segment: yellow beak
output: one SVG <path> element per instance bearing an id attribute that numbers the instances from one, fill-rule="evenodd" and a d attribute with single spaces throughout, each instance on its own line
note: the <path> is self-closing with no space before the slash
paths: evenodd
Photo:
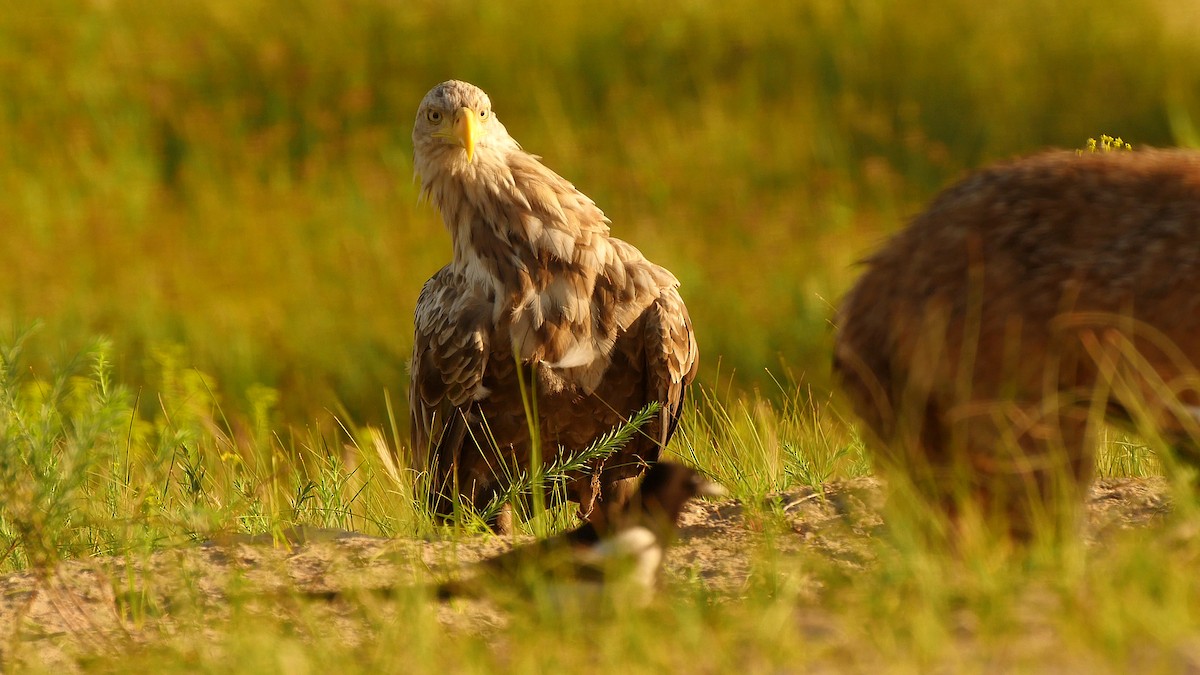
<path id="1" fill-rule="evenodd" d="M 472 162 L 475 145 L 480 135 L 480 125 L 476 111 L 466 107 L 462 107 L 456 112 L 453 122 L 452 138 L 465 150 L 468 163 Z"/>

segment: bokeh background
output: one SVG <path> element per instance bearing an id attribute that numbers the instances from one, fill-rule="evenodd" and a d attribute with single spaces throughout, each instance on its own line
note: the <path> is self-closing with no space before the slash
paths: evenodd
<path id="1" fill-rule="evenodd" d="M 701 382 L 724 397 L 759 388 L 769 396 L 779 379 L 826 390 L 832 310 L 857 273 L 854 263 L 902 224 L 939 188 L 973 166 L 1048 146 L 1077 147 L 1105 132 L 1141 145 L 1200 145 L 1200 4 L 1175 0 L 935 0 L 771 0 L 750 4 L 711 0 L 474 3 L 452 0 L 42 0 L 0 4 L 0 337 L 37 322 L 40 359 L 72 354 L 98 334 L 112 338 L 116 375 L 148 407 L 179 372 L 200 373 L 228 419 L 270 416 L 272 424 L 305 428 L 337 415 L 357 423 L 386 424 L 386 399 L 403 411 L 414 304 L 422 282 L 450 258 L 450 242 L 435 211 L 417 202 L 409 138 L 416 105 L 429 87 L 450 77 L 471 80 L 491 93 L 497 113 L 520 142 L 595 199 L 613 221 L 613 230 L 680 277 L 704 353 Z"/>

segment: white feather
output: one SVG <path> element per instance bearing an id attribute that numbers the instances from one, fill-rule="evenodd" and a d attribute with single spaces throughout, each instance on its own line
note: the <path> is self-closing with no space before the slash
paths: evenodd
<path id="1" fill-rule="evenodd" d="M 595 342 L 590 340 L 578 341 L 558 361 L 548 364 L 552 367 L 560 369 L 575 368 L 591 365 L 598 359 L 607 357 L 605 352 L 598 348 Z"/>
<path id="2" fill-rule="evenodd" d="M 663 548 L 656 535 L 645 527 L 639 526 L 626 529 L 592 547 L 581 559 L 586 563 L 603 567 L 623 559 L 633 561 L 633 568 L 628 579 L 648 591 L 653 589 L 658 570 L 663 560 L 664 555 Z"/>

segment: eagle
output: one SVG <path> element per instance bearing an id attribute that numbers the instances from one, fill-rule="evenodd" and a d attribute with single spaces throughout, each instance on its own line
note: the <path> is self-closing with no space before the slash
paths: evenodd
<path id="1" fill-rule="evenodd" d="M 697 372 L 698 347 L 676 277 L 630 244 L 610 235 L 609 220 L 591 199 L 519 146 L 496 116 L 487 93 L 472 84 L 451 79 L 436 86 L 421 101 L 413 127 L 414 165 L 423 198 L 439 211 L 452 240 L 454 258 L 423 285 L 415 311 L 409 394 L 412 449 L 416 466 L 429 474 L 431 512 L 449 518 L 459 500 L 479 510 L 508 489 L 514 468 L 528 471 L 537 452 L 546 466 L 563 454 L 577 453 L 655 401 L 660 410 L 622 450 L 568 477 L 564 494 L 600 532 L 636 490 L 638 477 L 656 460 L 678 426 L 687 388 Z M 489 524 L 502 533 L 512 532 L 511 511 L 505 510 Z"/>

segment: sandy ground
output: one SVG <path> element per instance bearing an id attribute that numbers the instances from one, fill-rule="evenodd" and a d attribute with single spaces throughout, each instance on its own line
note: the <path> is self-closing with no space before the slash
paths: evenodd
<path id="1" fill-rule="evenodd" d="M 337 531 L 305 530 L 294 534 L 304 542 L 276 547 L 267 539 L 245 537 L 156 552 L 140 558 L 91 559 L 66 562 L 51 570 L 29 571 L 0 576 L 0 662 L 22 661 L 66 672 L 78 670 L 77 660 L 90 654 L 112 654 L 177 632 L 177 615 L 200 613 L 215 633 L 231 612 L 225 600 L 232 591 L 266 599 L 265 611 L 286 611 L 270 604 L 295 606 L 297 594 L 435 581 L 461 566 L 508 549 L 511 544 L 497 537 L 479 537 L 457 542 L 390 540 Z M 821 492 L 803 487 L 771 496 L 766 504 L 748 508 L 735 501 L 691 503 L 682 516 L 679 541 L 670 549 L 664 570 L 664 586 L 696 580 L 714 593 L 737 597 L 749 581 L 756 552 L 767 546 L 783 555 L 805 551 L 851 569 L 871 564 L 870 540 L 880 525 L 881 490 L 872 478 L 825 485 Z M 1135 527 L 1160 518 L 1170 508 L 1165 482 L 1152 479 L 1110 479 L 1097 482 L 1090 495 L 1087 537 L 1094 540 L 1113 528 Z M 483 631 L 505 625 L 505 614 L 485 602 L 475 605 L 456 603 L 439 611 L 439 618 L 449 629 Z M 348 612 L 331 612 L 329 621 L 353 621 Z M 347 624 L 347 636 L 362 634 Z"/>

